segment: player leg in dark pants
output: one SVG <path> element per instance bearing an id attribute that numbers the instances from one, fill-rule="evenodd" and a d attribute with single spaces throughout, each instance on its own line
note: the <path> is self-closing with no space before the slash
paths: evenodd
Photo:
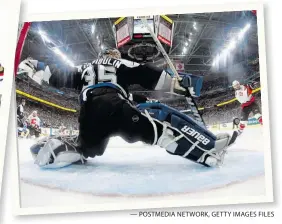
<path id="1" fill-rule="evenodd" d="M 241 115 L 240 129 L 241 133 L 243 131 L 247 124 L 250 113 L 252 112 L 255 118 L 262 124 L 262 118 L 260 113 L 260 109 L 257 103 L 255 102 L 253 102 L 253 103 L 246 107 L 242 108 Z"/>
<path id="2" fill-rule="evenodd" d="M 88 94 L 86 102 L 82 105 L 79 119 L 80 127 L 80 136 L 79 134 L 80 149 L 84 157 L 93 157 L 97 155 L 103 155 L 110 137 L 116 136 L 120 136 L 129 143 L 133 143 L 139 141 L 149 144 L 153 144 L 155 135 L 153 126 L 147 117 L 141 114 L 141 112 L 131 105 L 129 101 L 125 99 L 113 89 L 96 89 Z M 162 133 L 162 125 L 156 123 L 158 133 Z"/>
<path id="3" fill-rule="evenodd" d="M 250 114 L 252 109 L 251 106 L 247 106 L 243 108 L 242 107 L 241 114 L 241 119 L 239 127 L 239 131 L 241 131 L 242 132 L 245 128 L 248 122 L 249 113 Z"/>

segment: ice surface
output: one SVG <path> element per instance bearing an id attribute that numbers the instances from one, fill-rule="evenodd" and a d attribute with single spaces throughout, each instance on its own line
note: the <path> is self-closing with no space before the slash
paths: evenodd
<path id="1" fill-rule="evenodd" d="M 20 139 L 19 150 L 20 177 L 23 182 L 35 185 L 67 191 L 85 193 L 104 196 L 137 196 L 160 195 L 169 195 L 185 193 L 195 193 L 201 191 L 207 191 L 216 188 L 222 188 L 235 183 L 246 181 L 259 176 L 264 175 L 264 160 L 261 128 L 250 128 L 239 138 L 235 145 L 231 147 L 226 157 L 224 165 L 220 168 L 206 168 L 177 156 L 173 156 L 167 153 L 162 149 L 158 147 L 145 146 L 141 143 L 129 144 L 118 138 L 111 139 L 109 146 L 103 156 L 92 159 L 88 161 L 87 165 L 73 165 L 62 169 L 52 170 L 44 170 L 34 165 L 31 155 L 29 151 L 29 147 L 33 142 L 33 140 L 28 140 Z"/>

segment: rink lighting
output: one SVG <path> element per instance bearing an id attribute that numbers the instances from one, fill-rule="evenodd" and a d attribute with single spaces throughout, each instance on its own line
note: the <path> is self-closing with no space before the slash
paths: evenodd
<path id="1" fill-rule="evenodd" d="M 244 32 L 245 32 L 251 27 L 250 23 L 249 23 L 243 28 Z"/>
<path id="2" fill-rule="evenodd" d="M 249 22 L 239 33 L 238 35 L 238 39 L 241 40 L 245 34 L 251 26 Z"/>
<path id="3" fill-rule="evenodd" d="M 221 54 L 222 57 L 227 57 L 228 53 L 229 55 L 229 50 L 228 49 L 224 49 Z"/>
<path id="4" fill-rule="evenodd" d="M 185 42 L 185 46 L 188 46 L 188 42 Z"/>
<path id="5" fill-rule="evenodd" d="M 238 40 L 241 40 L 243 38 L 244 34 L 245 33 L 241 30 L 239 34 L 238 35 Z"/>
<path id="6" fill-rule="evenodd" d="M 56 48 L 51 48 L 47 47 L 62 58 L 66 63 L 72 67 L 74 67 L 74 66 L 73 62 L 68 59 L 59 49 L 55 47 Z M 38 30 L 39 35 L 40 35 L 44 42 L 51 43 L 55 45 L 52 40 L 48 38 L 47 34 L 43 31 L 42 30 Z"/>
<path id="7" fill-rule="evenodd" d="M 95 31 L 95 25 L 93 24 L 91 28 L 91 31 L 93 35 Z"/>
<path id="8" fill-rule="evenodd" d="M 236 45 L 236 42 L 233 38 L 233 40 L 231 40 L 227 48 L 227 50 L 230 50 L 228 51 L 235 49 Z"/>
<path id="9" fill-rule="evenodd" d="M 187 49 L 185 46 L 183 49 L 183 53 L 186 53 Z"/>
<path id="10" fill-rule="evenodd" d="M 213 68 L 216 64 L 218 64 L 220 59 L 220 55 L 217 55 L 212 64 Z"/>
<path id="11" fill-rule="evenodd" d="M 250 29 L 251 25 L 249 22 L 248 24 L 246 24 L 244 28 L 242 28 L 240 32 L 239 32 L 237 37 L 231 40 L 226 48 L 221 52 L 220 57 L 220 58 L 217 55 L 217 59 L 214 60 L 212 64 L 212 66 L 216 66 L 214 65 L 219 62 L 219 59 L 222 58 L 226 58 L 229 53 L 236 48 L 237 41 L 235 40 L 239 40 L 238 41 L 242 39 L 247 31 Z"/>
<path id="12" fill-rule="evenodd" d="M 44 42 L 51 43 L 52 43 L 52 42 L 48 37 L 45 32 L 44 32 L 40 30 L 38 32 Z"/>
<path id="13" fill-rule="evenodd" d="M 74 63 L 68 59 L 66 55 L 61 52 L 58 48 L 55 48 L 53 49 L 54 53 L 55 53 L 61 57 L 66 63 L 72 67 L 74 67 Z"/>

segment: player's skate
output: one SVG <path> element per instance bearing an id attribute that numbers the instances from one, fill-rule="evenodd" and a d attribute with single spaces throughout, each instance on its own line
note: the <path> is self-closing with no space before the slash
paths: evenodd
<path id="1" fill-rule="evenodd" d="M 34 145 L 30 149 L 31 152 L 36 164 L 41 167 L 48 168 L 58 168 L 67 166 L 71 164 L 79 162 L 84 163 L 85 159 L 79 151 L 78 136 L 65 136 L 47 137 L 39 141 Z"/>

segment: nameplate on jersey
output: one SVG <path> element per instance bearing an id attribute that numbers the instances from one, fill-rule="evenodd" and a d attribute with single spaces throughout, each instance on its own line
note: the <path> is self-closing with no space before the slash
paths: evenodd
<path id="1" fill-rule="evenodd" d="M 92 62 L 92 64 L 100 65 L 109 66 L 114 66 L 115 68 L 119 68 L 121 66 L 122 62 L 119 60 L 112 58 L 100 58 L 102 59 L 97 59 Z"/>

